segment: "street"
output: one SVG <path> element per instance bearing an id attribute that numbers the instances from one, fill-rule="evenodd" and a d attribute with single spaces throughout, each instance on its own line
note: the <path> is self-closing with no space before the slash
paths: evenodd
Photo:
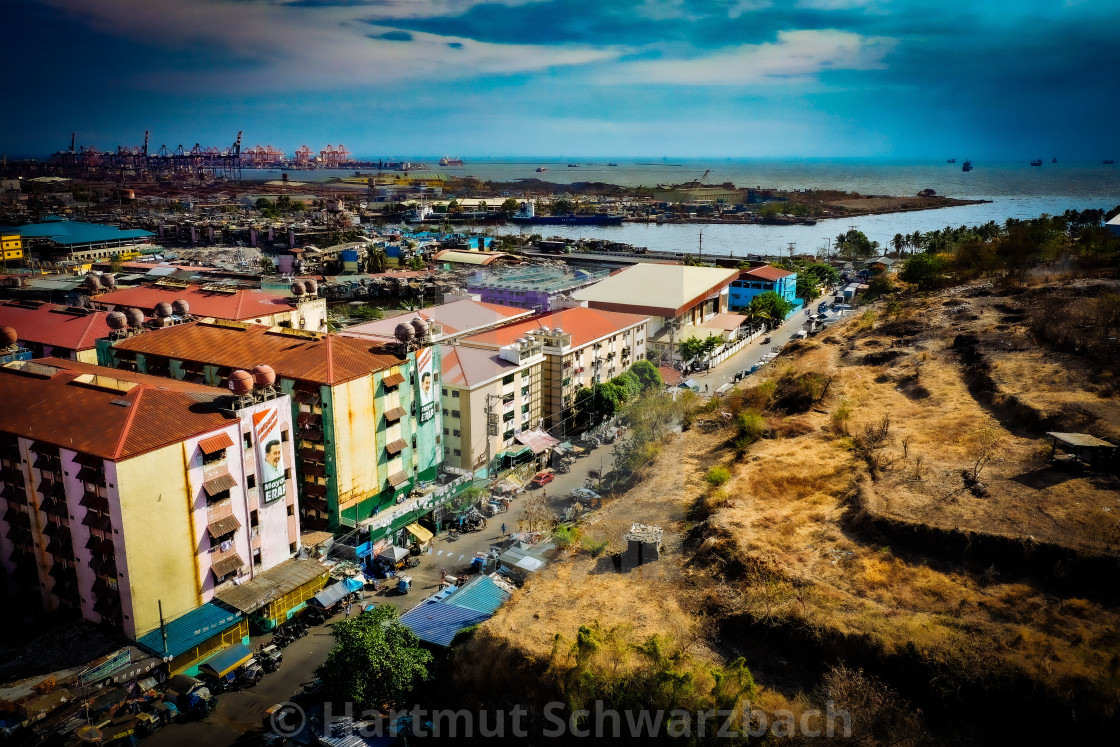
<path id="1" fill-rule="evenodd" d="M 804 309 L 799 309 L 777 328 L 768 333 L 771 339 L 769 343 L 763 342 L 767 335 L 763 335 L 726 360 L 718 364 L 709 371 L 690 374 L 701 386 L 701 393 L 710 396 L 722 385 L 733 382 L 735 374 L 739 371 L 748 369 L 753 365 L 761 361 L 762 357 L 774 347 L 782 348 L 796 332 L 800 330 L 808 319 Z M 816 300 L 808 308 L 815 308 Z M 710 388 L 704 391 L 705 384 Z"/>

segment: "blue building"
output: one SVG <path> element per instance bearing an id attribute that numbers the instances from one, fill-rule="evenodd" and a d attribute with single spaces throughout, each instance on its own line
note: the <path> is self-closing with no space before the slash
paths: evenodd
<path id="1" fill-rule="evenodd" d="M 741 271 L 739 278 L 730 284 L 728 308 L 732 311 L 741 311 L 747 308 L 752 300 L 761 293 L 773 291 L 794 305 L 794 312 L 804 304 L 796 296 L 797 274 L 771 266 L 765 265 Z"/>

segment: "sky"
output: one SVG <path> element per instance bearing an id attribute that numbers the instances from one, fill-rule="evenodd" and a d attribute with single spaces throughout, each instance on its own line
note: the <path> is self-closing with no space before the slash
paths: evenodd
<path id="1" fill-rule="evenodd" d="M 457 155 L 467 158 L 513 156 L 934 158 L 965 153 L 977 159 L 1023 159 L 1061 153 L 1064 159 L 1094 160 L 1120 155 L 1119 3 L 1114 0 L 344 0 L 0 0 L 0 24 L 5 30 L 4 116 L 0 117 L 0 149 L 10 157 L 39 156 L 67 148 L 73 131 L 79 144 L 106 150 L 141 144 L 147 129 L 153 146 L 229 146 L 242 130 L 244 146 L 271 144 L 290 153 L 305 143 L 317 151 L 329 143 L 369 158 Z"/>

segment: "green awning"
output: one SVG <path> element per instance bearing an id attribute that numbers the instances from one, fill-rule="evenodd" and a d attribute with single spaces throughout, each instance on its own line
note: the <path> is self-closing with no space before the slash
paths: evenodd
<path id="1" fill-rule="evenodd" d="M 527 452 L 531 452 L 531 447 L 526 445 L 516 449 L 507 449 L 502 451 L 498 456 L 499 459 L 504 458 L 515 458 Z"/>

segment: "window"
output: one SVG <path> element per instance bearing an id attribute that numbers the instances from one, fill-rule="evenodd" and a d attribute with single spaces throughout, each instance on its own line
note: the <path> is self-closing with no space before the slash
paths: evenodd
<path id="1" fill-rule="evenodd" d="M 456 437 L 460 437 L 461 435 L 461 431 L 457 429 L 453 431 L 453 436 Z"/>
<path id="2" fill-rule="evenodd" d="M 251 489 L 256 487 L 255 475 L 251 474 L 247 476 L 246 483 L 247 488 Z"/>
<path id="3" fill-rule="evenodd" d="M 247 433 L 243 433 L 243 443 L 245 449 L 251 449 L 253 445 L 251 433 L 245 432 Z"/>
<path id="4" fill-rule="evenodd" d="M 454 452 L 454 456 L 461 456 L 461 450 L 459 449 L 455 449 Z"/>
<path id="5" fill-rule="evenodd" d="M 448 391 L 446 388 L 442 388 L 441 391 L 442 396 L 446 396 L 448 395 Z"/>
<path id="6" fill-rule="evenodd" d="M 253 551 L 253 565 L 260 565 L 262 562 L 261 551 L 259 548 Z"/>
<path id="7" fill-rule="evenodd" d="M 452 410 L 451 413 L 451 417 L 456 418 L 460 418 L 460 411 L 458 410 Z"/>
<path id="8" fill-rule="evenodd" d="M 446 408 L 442 408 L 442 414 L 446 417 L 448 414 L 448 409 Z"/>
<path id="9" fill-rule="evenodd" d="M 285 480 L 286 479 L 290 479 L 291 475 L 291 469 L 289 468 L 285 468 L 284 473 Z"/>
<path id="10" fill-rule="evenodd" d="M 453 390 L 452 393 L 452 397 L 455 398 L 459 398 L 460 394 L 459 390 Z"/>
<path id="11" fill-rule="evenodd" d="M 521 411 L 523 414 L 528 412 L 530 408 L 529 404 L 525 404 L 521 406 Z"/>
<path id="12" fill-rule="evenodd" d="M 444 429 L 443 427 L 443 433 L 444 435 L 448 435 L 449 433 L 449 429 L 445 427 Z"/>
<path id="13" fill-rule="evenodd" d="M 287 508 L 287 516 L 294 516 L 294 505 L 292 504 L 288 504 L 286 508 Z"/>
<path id="14" fill-rule="evenodd" d="M 289 544 L 289 550 L 291 554 L 295 554 L 297 551 L 297 546 L 295 542 Z"/>
<path id="15" fill-rule="evenodd" d="M 514 382 L 515 375 L 511 373 L 503 377 L 502 384 L 505 385 L 510 384 Z"/>
<path id="16" fill-rule="evenodd" d="M 528 385 L 521 387 L 521 394 L 524 398 L 524 396 L 529 396 L 530 388 Z"/>
<path id="17" fill-rule="evenodd" d="M 250 528 L 257 527 L 259 523 L 258 510 L 254 510 L 250 512 Z"/>
<path id="18" fill-rule="evenodd" d="M 285 443 L 289 441 L 289 433 L 287 429 L 283 429 L 281 432 L 281 441 Z"/>
<path id="19" fill-rule="evenodd" d="M 509 440 L 513 438 L 514 434 L 513 430 L 511 429 L 506 431 L 503 435 L 503 438 L 508 441 Z"/>
<path id="20" fill-rule="evenodd" d="M 503 415 L 503 421 L 506 422 L 513 420 L 514 416 L 514 412 L 510 411 Z"/>
<path id="21" fill-rule="evenodd" d="M 520 378 L 524 379 L 529 377 L 529 372 L 527 369 L 523 369 L 520 374 Z"/>
<path id="22" fill-rule="evenodd" d="M 445 446 L 444 448 L 444 452 L 445 456 L 446 456 L 450 454 L 450 448 Z"/>

